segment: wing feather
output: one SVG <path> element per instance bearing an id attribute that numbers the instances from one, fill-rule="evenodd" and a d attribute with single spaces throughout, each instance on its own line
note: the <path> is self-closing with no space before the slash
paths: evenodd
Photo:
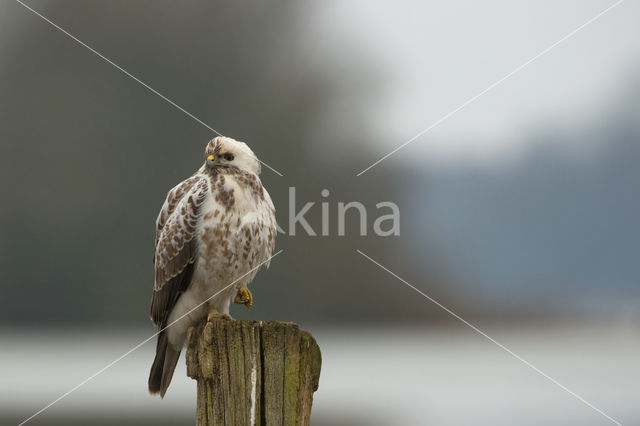
<path id="1" fill-rule="evenodd" d="M 208 178 L 196 175 L 184 181 L 170 191 L 158 217 L 154 255 L 155 281 L 151 307 L 151 319 L 157 326 L 164 326 L 170 313 L 179 297 L 187 288 L 191 280 L 194 264 L 198 255 L 198 241 L 197 232 L 203 204 L 209 191 Z"/>

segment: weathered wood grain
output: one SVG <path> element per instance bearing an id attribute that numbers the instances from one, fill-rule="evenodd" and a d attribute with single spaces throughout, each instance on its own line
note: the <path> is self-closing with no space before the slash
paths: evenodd
<path id="1" fill-rule="evenodd" d="M 256 425 L 309 425 L 313 394 L 318 388 L 321 365 L 321 352 L 313 337 L 293 323 L 231 320 L 220 319 L 190 328 L 187 338 L 187 375 L 198 381 L 196 423 L 203 426 Z"/>

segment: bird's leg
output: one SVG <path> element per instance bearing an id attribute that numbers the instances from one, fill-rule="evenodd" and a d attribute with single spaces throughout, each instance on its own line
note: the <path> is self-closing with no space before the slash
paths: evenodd
<path id="1" fill-rule="evenodd" d="M 210 307 L 207 319 L 208 322 L 212 322 L 217 319 L 231 320 L 232 319 L 230 315 L 228 314 L 222 314 L 217 311 L 214 307 Z"/>
<path id="2" fill-rule="evenodd" d="M 238 290 L 236 295 L 234 299 L 234 303 L 239 304 L 243 304 L 248 307 L 251 307 L 253 304 L 253 298 L 252 294 L 249 289 L 245 286 L 243 284 Z"/>

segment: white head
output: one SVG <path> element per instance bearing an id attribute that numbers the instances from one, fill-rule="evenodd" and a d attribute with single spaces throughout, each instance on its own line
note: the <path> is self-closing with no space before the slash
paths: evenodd
<path id="1" fill-rule="evenodd" d="M 205 167 L 221 167 L 219 168 L 233 167 L 259 175 L 261 171 L 261 166 L 259 161 L 256 156 L 246 143 L 238 141 L 228 137 L 218 136 L 209 142 L 205 150 L 205 159 L 206 157 Z"/>

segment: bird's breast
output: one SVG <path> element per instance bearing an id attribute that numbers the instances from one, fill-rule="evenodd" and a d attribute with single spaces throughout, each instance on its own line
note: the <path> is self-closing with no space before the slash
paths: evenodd
<path id="1" fill-rule="evenodd" d="M 214 199 L 207 207 L 206 213 L 203 215 L 199 233 L 199 266 L 205 269 L 214 278 L 224 280 L 246 272 L 267 258 L 271 252 L 269 240 L 274 234 L 272 221 L 267 219 L 257 208 L 239 210 L 235 209 L 224 210 L 217 205 Z"/>

